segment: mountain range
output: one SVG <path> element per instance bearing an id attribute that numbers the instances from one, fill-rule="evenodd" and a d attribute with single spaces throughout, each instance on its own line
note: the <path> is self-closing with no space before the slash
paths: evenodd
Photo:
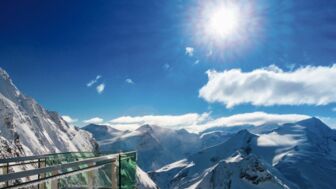
<path id="1" fill-rule="evenodd" d="M 317 189 L 323 188 L 332 189 L 336 184 L 334 179 L 336 168 L 336 131 L 331 129 L 317 118 L 311 118 L 294 123 L 280 124 L 265 124 L 257 127 L 249 125 L 235 128 L 216 127 L 198 134 L 190 133 L 185 130 L 173 130 L 157 126 L 145 125 L 133 131 L 121 131 L 108 126 L 90 125 L 83 128 L 99 138 L 98 142 L 103 150 L 121 150 L 125 148 L 138 151 L 143 160 L 139 161 L 139 165 L 149 172 L 150 177 L 161 189 L 194 188 L 233 188 L 238 189 L 253 188 L 283 188 L 304 189 L 308 188 Z M 173 157 L 169 155 L 175 152 L 179 154 Z M 106 129 L 113 131 L 106 135 Z M 177 145 L 184 141 L 188 142 L 181 145 Z M 171 161 L 166 165 L 162 164 Z"/>
<path id="2" fill-rule="evenodd" d="M 299 188 L 303 189 L 310 188 L 320 188 L 329 189 L 333 188 L 336 184 L 334 177 L 336 168 L 336 132 L 316 118 L 312 118 L 295 123 L 286 124 L 268 133 L 257 135 L 252 134 L 246 130 L 239 131 L 224 143 L 202 150 L 184 159 L 165 166 L 151 173 L 152 178 L 162 188 Z"/>

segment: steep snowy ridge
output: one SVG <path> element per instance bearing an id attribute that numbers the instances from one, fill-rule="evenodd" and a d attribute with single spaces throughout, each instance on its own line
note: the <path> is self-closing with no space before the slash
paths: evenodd
<path id="1" fill-rule="evenodd" d="M 205 149 L 187 158 L 165 166 L 155 171 L 149 174 L 153 179 L 162 189 L 169 188 L 278 188 L 293 188 L 332 189 L 336 184 L 334 177 L 336 164 L 335 152 L 336 146 L 336 136 L 335 131 L 331 129 L 316 118 L 312 118 L 295 123 L 283 125 L 273 131 L 258 135 L 251 134 L 247 130 L 243 130 L 234 135 L 224 143 Z"/>
<path id="2" fill-rule="evenodd" d="M 48 153 L 70 151 L 94 151 L 97 147 L 90 133 L 69 125 L 55 112 L 51 112 L 46 110 L 33 99 L 22 94 L 13 83 L 8 74 L 4 70 L 0 68 L 0 125 L 1 145 L 0 157 L 7 157 L 21 155 L 27 155 Z"/>
<path id="3" fill-rule="evenodd" d="M 137 184 L 136 188 L 139 189 L 159 189 L 159 188 L 152 180 L 148 175 L 148 174 L 141 169 L 142 168 L 137 167 L 136 174 Z"/>

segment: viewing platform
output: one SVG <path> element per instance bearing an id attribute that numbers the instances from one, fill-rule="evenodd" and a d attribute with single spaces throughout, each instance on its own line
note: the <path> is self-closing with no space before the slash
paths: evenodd
<path id="1" fill-rule="evenodd" d="M 132 152 L 112 154 L 85 152 L 68 152 L 66 153 L 59 153 L 33 156 L 19 157 L 0 159 L 0 188 L 8 189 L 21 188 L 54 189 L 135 189 L 136 183 L 136 159 L 137 161 L 136 152 Z"/>

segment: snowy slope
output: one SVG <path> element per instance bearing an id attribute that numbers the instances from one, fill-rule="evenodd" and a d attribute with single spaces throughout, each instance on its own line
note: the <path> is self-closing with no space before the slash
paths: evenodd
<path id="1" fill-rule="evenodd" d="M 4 70 L 0 68 L 0 137 L 1 144 L 0 157 L 4 157 L 19 155 L 27 155 L 69 151 L 92 151 L 96 149 L 96 144 L 90 133 L 69 125 L 55 112 L 48 111 L 38 104 L 34 99 L 27 97 L 21 93 L 13 83 L 8 74 Z"/>
<path id="2" fill-rule="evenodd" d="M 153 182 L 146 172 L 144 172 L 141 168 L 137 167 L 136 174 L 137 183 L 136 188 L 139 189 L 158 189 L 157 185 Z"/>
<path id="3" fill-rule="evenodd" d="M 280 180 L 277 172 L 266 163 L 261 161 L 255 155 L 251 153 L 251 148 L 257 139 L 257 136 L 250 133 L 246 130 L 242 130 L 232 137 L 225 143 L 205 149 L 191 156 L 184 160 L 166 166 L 152 173 L 151 176 L 158 185 L 163 189 L 168 188 L 285 188 L 289 185 L 288 181 Z"/>
<path id="4" fill-rule="evenodd" d="M 283 173 L 283 175 L 293 182 L 297 183 L 302 188 L 312 188 L 316 189 L 319 188 L 328 189 L 335 188 L 336 184 L 335 175 L 336 177 L 336 131 L 332 130 L 315 117 L 311 119 L 302 121 L 295 124 L 289 124 L 278 129 L 276 133 L 280 135 L 291 135 L 296 143 L 296 145 L 287 150 L 286 155 L 282 156 L 281 160 L 275 164 L 276 168 Z"/>
<path id="5" fill-rule="evenodd" d="M 101 151 L 115 152 L 120 151 L 126 151 L 137 150 L 138 154 L 138 162 L 141 168 L 142 168 L 146 171 L 153 170 L 188 156 L 204 148 L 216 145 L 227 140 L 231 136 L 219 131 L 214 131 L 200 134 L 190 133 L 186 129 L 175 130 L 152 125 L 144 125 L 133 131 L 121 131 L 111 127 L 102 125 L 89 125 L 83 128 L 83 129 L 92 133 L 95 139 L 98 141 Z"/>
<path id="6" fill-rule="evenodd" d="M 111 139 L 118 136 L 128 133 L 128 131 L 122 131 L 106 125 L 102 125 L 90 124 L 86 126 L 81 128 L 82 129 L 95 134 L 94 137 L 97 141 L 101 141 L 107 139 Z"/>
<path id="7" fill-rule="evenodd" d="M 259 135 L 252 134 L 245 130 L 240 131 L 224 143 L 203 150 L 187 158 L 163 167 L 150 174 L 154 181 L 162 188 L 225 188 L 230 186 L 232 188 L 299 188 L 303 189 L 307 188 L 320 189 L 318 188 L 332 189 L 336 184 L 335 180 L 336 166 L 335 156 L 336 142 L 335 131 L 331 129 L 316 118 L 313 118 L 292 124 L 286 124 L 271 132 Z M 258 180 L 263 182 L 254 182 Z M 261 174 L 260 170 L 264 170 Z"/>
<path id="8" fill-rule="evenodd" d="M 133 131 L 124 131 L 122 132 L 115 129 L 110 130 L 109 134 L 103 136 L 101 130 L 104 130 L 105 126 L 94 126 L 96 128 L 84 127 L 84 129 L 93 133 L 99 144 L 101 151 L 113 152 L 118 151 L 127 151 L 136 150 L 138 154 L 138 165 L 146 171 L 161 167 L 166 164 L 173 162 L 186 156 L 187 155 L 197 151 L 201 145 L 198 135 L 190 133 L 185 130 L 174 130 L 151 125 L 144 125 Z"/>

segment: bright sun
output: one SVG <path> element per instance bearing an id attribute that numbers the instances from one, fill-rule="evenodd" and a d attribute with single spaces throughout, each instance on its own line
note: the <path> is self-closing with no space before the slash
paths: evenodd
<path id="1" fill-rule="evenodd" d="M 254 44 L 258 40 L 263 28 L 261 24 L 263 20 L 258 9 L 256 9 L 254 1 L 236 0 L 206 0 L 208 1 L 203 1 L 190 13 L 193 15 L 192 24 L 192 30 L 195 41 L 209 52 L 219 55 L 235 55 L 246 50 Z"/>
<path id="2" fill-rule="evenodd" d="M 218 38 L 218 37 L 222 39 L 228 38 L 234 34 L 239 29 L 240 17 L 239 11 L 235 6 L 229 5 L 223 5 L 219 7 L 216 7 L 213 11 L 209 12 L 209 13 L 206 24 L 206 32 L 213 37 Z"/>

